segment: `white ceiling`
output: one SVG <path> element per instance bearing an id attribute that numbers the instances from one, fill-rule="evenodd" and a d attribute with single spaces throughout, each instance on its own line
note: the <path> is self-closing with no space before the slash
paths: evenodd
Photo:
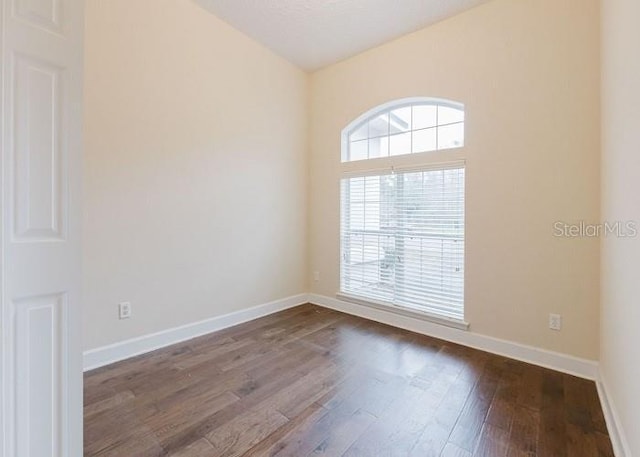
<path id="1" fill-rule="evenodd" d="M 400 36 L 419 29 L 478 5 L 489 0 L 195 0 L 200 4 L 231 25 L 302 68 L 311 71 L 336 62 Z"/>

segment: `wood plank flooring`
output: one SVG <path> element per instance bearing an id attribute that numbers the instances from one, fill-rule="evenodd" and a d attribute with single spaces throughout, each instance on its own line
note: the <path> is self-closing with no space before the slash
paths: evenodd
<path id="1" fill-rule="evenodd" d="M 315 306 L 304 305 L 85 374 L 85 456 L 152 457 L 306 456 L 421 457 L 566 457 L 614 456 L 594 383 L 541 368 L 409 332 Z"/>

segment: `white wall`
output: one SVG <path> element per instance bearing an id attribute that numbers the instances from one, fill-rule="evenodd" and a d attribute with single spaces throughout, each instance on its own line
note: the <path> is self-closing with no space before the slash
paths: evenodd
<path id="1" fill-rule="evenodd" d="M 633 220 L 640 225 L 640 29 L 637 22 L 640 17 L 640 3 L 636 0 L 604 0 L 602 4 L 603 23 L 602 35 L 602 211 L 604 219 L 612 222 Z M 637 352 L 640 345 L 640 238 L 624 239 L 609 237 L 602 240 L 602 276 L 601 373 L 612 407 L 617 413 L 622 434 L 621 440 L 626 442 L 627 457 L 640 456 L 640 357 Z"/>
<path id="2" fill-rule="evenodd" d="M 384 102 L 404 97 L 421 96 L 443 97 L 466 104 L 466 145 L 462 153 L 467 159 L 466 316 L 474 332 L 594 360 L 598 358 L 599 270 L 599 241 L 595 239 L 560 239 L 553 236 L 553 222 L 599 221 L 599 175 L 600 145 L 599 84 L 599 2 L 595 0 L 495 0 L 465 13 L 379 47 L 313 74 L 311 118 L 310 273 L 320 271 L 321 281 L 311 283 L 312 292 L 333 297 L 339 288 L 339 223 L 340 131 L 361 113 Z M 563 332 L 548 330 L 548 314 L 554 312 L 564 315 Z M 441 160 L 448 160 L 448 153 L 438 153 Z"/>
<path id="3" fill-rule="evenodd" d="M 190 0 L 88 0 L 86 13 L 85 170 L 84 255 L 84 345 L 87 349 L 211 317 L 307 291 L 306 254 L 308 75 L 228 26 Z M 133 302 L 133 319 L 121 321 L 117 319 L 117 303 L 126 300 Z"/>

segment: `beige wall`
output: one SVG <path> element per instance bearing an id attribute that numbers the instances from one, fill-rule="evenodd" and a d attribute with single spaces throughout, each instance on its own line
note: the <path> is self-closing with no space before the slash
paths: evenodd
<path id="1" fill-rule="evenodd" d="M 603 4 L 603 41 L 602 128 L 603 138 L 602 161 L 603 219 L 610 221 L 634 221 L 640 225 L 640 91 L 640 30 L 637 22 L 640 17 L 640 3 L 636 0 L 605 0 Z M 640 386 L 640 360 L 637 353 L 640 343 L 640 283 L 638 275 L 640 268 L 640 239 L 636 237 L 631 239 L 608 237 L 602 241 L 602 316 L 601 373 L 611 402 L 618 415 L 622 432 L 628 440 L 627 457 L 640 455 Z"/>
<path id="2" fill-rule="evenodd" d="M 462 152 L 467 161 L 466 316 L 474 332 L 590 359 L 598 357 L 599 267 L 599 242 L 595 239 L 558 239 L 553 236 L 554 221 L 597 221 L 599 217 L 599 8 L 597 0 L 495 0 L 465 13 L 315 73 L 312 77 L 311 127 L 310 272 L 319 271 L 322 279 L 311 284 L 312 292 L 334 297 L 339 285 L 339 221 L 340 136 L 342 128 L 364 111 L 389 100 L 413 96 L 432 96 L 456 100 L 467 104 L 466 146 Z M 562 313 L 565 325 L 561 333 L 548 330 L 548 313 Z M 447 160 L 447 154 L 438 153 L 438 159 Z"/>
<path id="3" fill-rule="evenodd" d="M 87 2 L 86 31 L 84 272 L 85 276 L 84 345 L 87 349 L 226 313 L 306 291 L 306 247 L 308 76 L 188 0 L 91 0 Z M 126 300 L 133 302 L 134 317 L 120 322 L 117 317 L 117 303 Z"/>
<path id="4" fill-rule="evenodd" d="M 340 130 L 355 117 L 380 103 L 408 96 L 435 96 L 465 102 L 467 112 L 466 147 L 460 153 L 467 159 L 467 217 L 466 316 L 474 332 L 592 359 L 598 358 L 599 247 L 598 240 L 553 238 L 553 222 L 599 221 L 599 25 L 597 0 L 497 0 L 313 74 L 309 91 L 308 76 L 187 0 L 90 0 L 87 5 L 86 60 L 85 243 L 85 345 L 88 349 L 307 291 L 307 277 L 319 270 L 322 280 L 311 283 L 312 292 L 333 296 L 338 289 L 338 183 L 340 176 Z M 135 317 L 124 321 L 117 320 L 117 302 L 132 301 Z M 564 315 L 564 329 L 559 334 L 546 328 L 550 311 Z M 436 159 L 448 160 L 448 154 L 438 153 Z M 311 116 L 306 102 L 311 94 Z"/>

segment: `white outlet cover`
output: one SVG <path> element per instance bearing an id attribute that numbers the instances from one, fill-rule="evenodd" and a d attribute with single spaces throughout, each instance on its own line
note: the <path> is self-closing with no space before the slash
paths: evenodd
<path id="1" fill-rule="evenodd" d="M 557 314 L 550 314 L 549 317 L 549 328 L 553 330 L 560 331 L 562 327 L 562 319 L 561 315 Z"/>
<path id="2" fill-rule="evenodd" d="M 119 318 L 122 319 L 127 319 L 131 317 L 132 312 L 131 303 L 129 302 L 122 302 L 120 303 L 119 304 Z"/>

